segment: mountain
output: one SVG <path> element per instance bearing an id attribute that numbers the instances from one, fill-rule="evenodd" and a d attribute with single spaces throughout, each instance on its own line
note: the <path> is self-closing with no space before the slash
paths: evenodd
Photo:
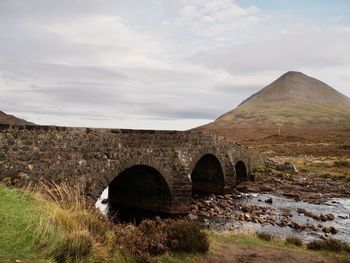
<path id="1" fill-rule="evenodd" d="M 290 127 L 319 126 L 350 126 L 350 98 L 342 94 L 326 84 L 316 79 L 299 72 L 289 71 L 272 83 L 242 102 L 238 107 L 224 114 L 213 122 L 203 127 L 205 129 L 215 130 L 226 129 L 235 129 L 240 126 L 254 125 L 255 126 L 276 126 L 281 127 L 286 126 Z"/>
<path id="2" fill-rule="evenodd" d="M 26 120 L 20 119 L 12 115 L 9 115 L 1 111 L 0 112 L 0 124 L 20 125 L 34 125 L 34 123 L 28 122 Z"/>

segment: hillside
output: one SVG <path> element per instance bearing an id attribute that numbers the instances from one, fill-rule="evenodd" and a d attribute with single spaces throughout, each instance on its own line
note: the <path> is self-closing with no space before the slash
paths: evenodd
<path id="1" fill-rule="evenodd" d="M 272 125 L 270 124 L 291 126 L 308 125 L 339 125 L 350 124 L 350 99 L 326 84 L 316 79 L 299 72 L 288 72 L 272 83 L 244 101 L 236 108 L 218 118 L 214 123 L 209 125 L 227 127 L 239 124 Z"/>
<path id="2" fill-rule="evenodd" d="M 0 124 L 18 125 L 31 125 L 35 124 L 22 119 L 20 119 L 12 115 L 9 115 L 1 111 L 0 112 Z"/>
<path id="3" fill-rule="evenodd" d="M 239 106 L 221 116 L 213 122 L 196 129 L 207 130 L 218 133 L 234 140 L 240 143 L 253 146 L 264 151 L 272 149 L 282 154 L 294 152 L 297 153 L 305 152 L 313 154 L 317 151 L 325 152 L 330 151 L 335 154 L 343 154 L 344 150 L 337 150 L 344 146 L 349 153 L 347 148 L 350 143 L 349 139 L 350 135 L 350 99 L 328 85 L 316 79 L 299 72 L 291 72 L 286 73 L 272 83 L 242 102 Z M 307 145 L 315 143 L 324 143 L 327 142 L 337 142 L 336 149 L 331 149 L 325 144 L 319 148 L 310 147 L 310 152 L 306 150 Z M 291 142 L 300 142 L 304 147 L 295 148 L 290 146 Z M 283 150 L 277 148 L 287 141 L 288 143 Z"/>

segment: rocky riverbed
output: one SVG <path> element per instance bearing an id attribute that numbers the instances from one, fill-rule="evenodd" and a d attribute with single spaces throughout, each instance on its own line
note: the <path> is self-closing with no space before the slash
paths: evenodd
<path id="1" fill-rule="evenodd" d="M 324 236 L 332 236 L 350 242 L 350 199 L 342 198 L 334 199 L 322 204 L 313 204 L 302 201 L 297 201 L 293 199 L 266 194 L 246 194 L 237 192 L 232 194 L 220 195 L 208 194 L 210 195 L 194 195 L 191 207 L 191 212 L 188 217 L 207 228 L 219 231 L 264 231 L 282 236 L 294 235 L 306 240 Z"/>
<path id="2" fill-rule="evenodd" d="M 251 232 L 262 231 L 281 236 L 287 236 L 291 235 L 296 236 L 304 240 L 310 240 L 315 238 L 331 236 L 345 241 L 350 243 L 350 198 L 333 198 L 318 204 L 293 199 L 293 198 L 261 193 L 242 193 L 237 191 L 234 193 L 224 195 L 208 194 L 194 194 L 191 206 L 191 212 L 187 217 L 208 229 L 219 231 Z M 106 200 L 108 192 L 106 188 L 96 205 L 106 216 L 108 213 L 108 204 Z"/>

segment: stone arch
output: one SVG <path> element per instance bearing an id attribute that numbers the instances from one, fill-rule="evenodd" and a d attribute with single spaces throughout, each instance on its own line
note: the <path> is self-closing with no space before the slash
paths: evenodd
<path id="1" fill-rule="evenodd" d="M 240 160 L 236 162 L 235 166 L 236 178 L 236 182 L 238 183 L 246 181 L 248 181 L 248 172 L 247 167 L 244 161 Z"/>
<path id="2" fill-rule="evenodd" d="M 192 192 L 205 192 L 218 193 L 224 191 L 227 173 L 225 162 L 221 161 L 221 155 L 212 151 L 204 151 L 198 154 L 193 158 L 190 167 L 190 174 L 192 185 Z"/>
<path id="3" fill-rule="evenodd" d="M 136 164 L 125 169 L 118 174 L 109 184 L 108 194 L 109 204 L 113 207 L 124 206 L 122 207 L 136 208 L 157 211 L 166 211 L 170 204 L 172 199 L 172 194 L 171 189 L 161 172 L 152 166 L 140 164 Z"/>

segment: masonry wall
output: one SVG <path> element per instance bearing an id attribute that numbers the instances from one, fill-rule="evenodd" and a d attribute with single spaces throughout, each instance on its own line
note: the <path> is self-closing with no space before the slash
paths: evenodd
<path id="1" fill-rule="evenodd" d="M 0 125 L 0 179 L 3 183 L 20 187 L 32 183 L 38 184 L 51 182 L 58 183 L 64 182 L 72 186 L 79 186 L 83 188 L 88 199 L 95 200 L 116 176 L 126 169 L 136 165 L 146 165 L 157 169 L 164 178 L 169 187 L 172 197 L 171 201 L 161 210 L 172 212 L 183 212 L 187 210 L 191 197 L 192 188 L 190 175 L 197 161 L 205 154 L 209 153 L 215 155 L 219 160 L 223 168 L 225 179 L 222 191 L 231 191 L 235 185 L 235 175 L 234 166 L 237 161 L 242 160 L 250 171 L 258 165 L 263 163 L 263 157 L 257 153 L 218 136 L 192 131 L 158 131 L 111 129 L 72 128 L 48 126 L 16 126 Z"/>

